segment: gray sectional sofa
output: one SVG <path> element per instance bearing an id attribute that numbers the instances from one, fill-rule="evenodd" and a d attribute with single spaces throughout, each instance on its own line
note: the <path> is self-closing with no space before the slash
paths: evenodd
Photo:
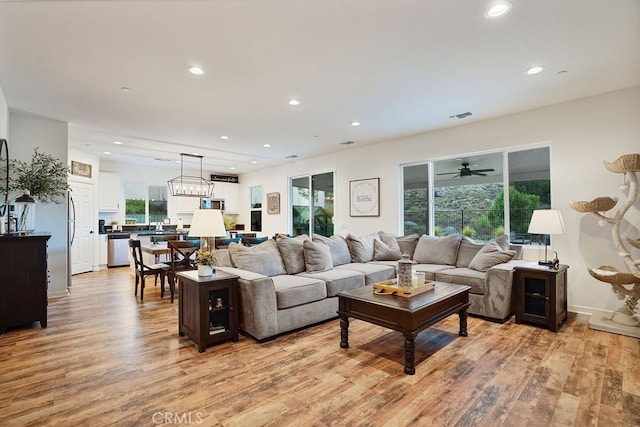
<path id="1" fill-rule="evenodd" d="M 424 271 L 428 280 L 458 283 L 471 286 L 469 313 L 500 321 L 506 320 L 513 312 L 512 286 L 513 266 L 521 262 L 521 246 L 509 245 L 506 235 L 487 243 L 479 243 L 454 235 L 442 237 L 418 236 L 397 236 L 387 233 L 379 232 L 357 237 L 349 234 L 345 237 L 336 235 L 329 237 L 304 235 L 295 237 L 279 236 L 253 247 L 233 243 L 226 249 L 217 251 L 218 259 L 217 268 L 239 276 L 241 307 L 241 329 L 259 341 L 270 339 L 280 334 L 337 317 L 337 293 L 394 278 L 398 261 L 406 253 L 414 262 L 413 271 Z"/>

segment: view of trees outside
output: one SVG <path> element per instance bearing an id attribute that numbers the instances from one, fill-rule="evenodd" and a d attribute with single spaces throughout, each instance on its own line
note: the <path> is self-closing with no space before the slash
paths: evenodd
<path id="1" fill-rule="evenodd" d="M 433 205 L 434 225 L 433 235 L 440 236 L 457 233 L 481 241 L 487 241 L 505 233 L 506 227 L 504 214 L 505 210 L 503 180 L 498 176 L 500 182 L 477 184 L 468 182 L 474 178 L 459 178 L 459 184 L 451 185 L 451 181 L 443 181 L 449 185 L 434 185 Z M 550 183 L 548 167 L 549 150 L 547 146 L 539 149 L 525 150 L 509 157 L 509 177 L 513 180 L 509 184 L 509 220 L 510 240 L 515 243 L 531 243 L 535 239 L 527 231 L 533 210 L 551 208 Z M 406 179 L 404 193 L 404 234 L 429 234 L 429 194 L 427 181 L 416 182 L 416 175 L 427 176 L 428 164 L 405 166 L 405 176 L 414 176 L 413 182 Z M 542 165 L 542 171 L 529 171 L 527 162 Z M 525 176 L 544 177 L 544 179 L 525 179 Z M 531 162 L 532 156 L 538 158 L 536 162 Z"/>
<path id="2" fill-rule="evenodd" d="M 294 235 L 308 234 L 313 233 L 325 236 L 331 236 L 334 232 L 334 226 L 333 221 L 334 211 L 333 172 L 332 172 L 303 177 L 295 178 L 291 180 L 292 192 L 292 231 Z M 309 182 L 312 182 L 312 197 L 310 197 Z M 311 224 L 313 228 L 312 232 L 309 229 Z M 310 217 L 310 212 L 313 212 L 313 217 Z"/>

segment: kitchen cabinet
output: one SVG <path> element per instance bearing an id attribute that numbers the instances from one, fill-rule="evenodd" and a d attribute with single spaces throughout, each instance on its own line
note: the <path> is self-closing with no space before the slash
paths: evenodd
<path id="1" fill-rule="evenodd" d="M 116 212 L 120 210 L 120 176 L 116 173 L 99 171 L 99 204 L 98 211 Z"/>
<path id="2" fill-rule="evenodd" d="M 177 213 L 193 213 L 197 209 L 199 209 L 200 205 L 200 198 L 196 197 L 175 197 L 177 200 Z"/>
<path id="3" fill-rule="evenodd" d="M 99 237 L 99 260 L 98 265 L 102 265 L 106 266 L 108 262 L 108 235 L 106 234 L 100 234 Z"/>

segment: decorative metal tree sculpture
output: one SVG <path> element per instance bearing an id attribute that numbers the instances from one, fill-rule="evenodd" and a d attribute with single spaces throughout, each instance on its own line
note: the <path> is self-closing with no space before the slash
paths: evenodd
<path id="1" fill-rule="evenodd" d="M 640 238 L 623 240 L 621 233 L 621 224 L 625 215 L 634 204 L 638 196 L 638 172 L 640 172 L 640 153 L 622 155 L 614 162 L 604 162 L 605 168 L 612 172 L 624 174 L 624 184 L 620 187 L 623 192 L 628 190 L 627 198 L 614 215 L 608 216 L 604 213 L 616 207 L 619 198 L 605 197 L 599 197 L 589 202 L 579 201 L 570 201 L 571 207 L 578 212 L 591 213 L 599 218 L 600 226 L 612 225 L 611 235 L 619 255 L 623 260 L 629 272 L 620 271 L 614 267 L 608 266 L 601 266 L 597 268 L 588 268 L 589 273 L 598 280 L 610 284 L 619 299 L 625 299 L 625 303 L 613 313 L 609 320 L 622 325 L 640 327 L 640 318 L 635 314 L 640 296 L 640 259 L 633 259 L 626 243 L 640 250 Z"/>

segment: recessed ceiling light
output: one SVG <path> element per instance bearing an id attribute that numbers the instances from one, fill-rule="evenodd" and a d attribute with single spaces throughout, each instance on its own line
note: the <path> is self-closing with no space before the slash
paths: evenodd
<path id="1" fill-rule="evenodd" d="M 251 164 L 257 164 L 258 162 L 254 160 L 253 161 L 252 159 Z"/>
<path id="2" fill-rule="evenodd" d="M 350 125 L 355 127 L 360 126 L 361 123 L 357 121 L 352 121 L 350 124 Z"/>
<path id="3" fill-rule="evenodd" d="M 500 1 L 492 4 L 492 5 L 485 13 L 486 18 L 494 18 L 505 15 L 511 10 L 512 6 L 510 2 L 504 1 Z"/>
<path id="4" fill-rule="evenodd" d="M 109 151 L 104 151 L 104 154 L 109 155 L 112 153 Z"/>
<path id="5" fill-rule="evenodd" d="M 113 141 L 113 144 L 120 145 L 122 145 L 122 142 L 120 141 Z"/>
<path id="6" fill-rule="evenodd" d="M 130 92 L 131 90 L 130 88 L 126 87 L 122 86 L 124 87 L 121 87 L 121 91 L 122 91 L 126 93 Z"/>
<path id="7" fill-rule="evenodd" d="M 190 66 L 188 69 L 189 72 L 194 75 L 202 75 L 204 74 L 204 70 L 200 67 L 196 66 Z"/>
<path id="8" fill-rule="evenodd" d="M 288 104 L 292 106 L 297 106 L 301 103 L 296 99 L 292 99 L 290 100 L 289 100 Z"/>
<path id="9" fill-rule="evenodd" d="M 230 137 L 226 135 L 222 135 L 221 137 L 220 135 L 220 139 L 224 140 L 228 140 L 229 138 Z"/>
<path id="10" fill-rule="evenodd" d="M 263 147 L 268 148 L 272 147 L 271 146 L 270 144 L 264 144 Z"/>
<path id="11" fill-rule="evenodd" d="M 526 70 L 526 74 L 530 75 L 534 75 L 540 73 L 544 70 L 544 66 L 534 66 Z"/>
<path id="12" fill-rule="evenodd" d="M 237 169 L 233 166 L 232 166 L 228 169 L 233 170 Z"/>

